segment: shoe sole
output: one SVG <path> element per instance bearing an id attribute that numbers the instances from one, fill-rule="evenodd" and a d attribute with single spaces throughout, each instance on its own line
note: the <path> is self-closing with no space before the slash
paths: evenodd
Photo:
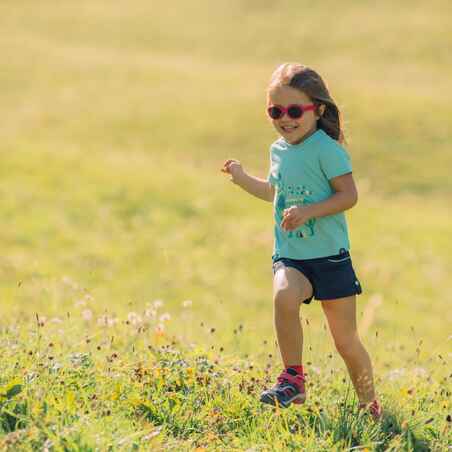
<path id="1" fill-rule="evenodd" d="M 291 403 L 296 404 L 302 404 L 306 401 L 306 396 L 304 395 L 299 394 L 297 395 L 293 398 L 284 403 L 280 402 L 277 398 L 272 396 L 269 394 L 264 394 L 260 399 L 261 402 L 272 405 L 272 406 L 276 406 L 276 401 L 279 406 L 283 408 L 287 408 Z"/>

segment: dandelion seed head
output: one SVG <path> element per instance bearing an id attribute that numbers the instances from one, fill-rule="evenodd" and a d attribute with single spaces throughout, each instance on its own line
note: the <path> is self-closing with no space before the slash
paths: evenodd
<path id="1" fill-rule="evenodd" d="M 116 318 L 112 318 L 106 315 L 101 315 L 97 320 L 97 324 L 100 326 L 106 326 L 111 327 L 118 322 L 118 319 Z"/>
<path id="2" fill-rule="evenodd" d="M 118 323 L 118 318 L 112 318 L 112 317 L 107 319 L 107 326 L 111 327 Z"/>
<path id="3" fill-rule="evenodd" d="M 93 315 L 91 310 L 90 309 L 86 309 L 82 311 L 82 318 L 87 321 L 90 321 L 92 319 Z"/>
<path id="4" fill-rule="evenodd" d="M 132 325 L 136 325 L 141 323 L 142 322 L 142 318 L 137 313 L 133 312 L 129 312 L 127 319 Z"/>

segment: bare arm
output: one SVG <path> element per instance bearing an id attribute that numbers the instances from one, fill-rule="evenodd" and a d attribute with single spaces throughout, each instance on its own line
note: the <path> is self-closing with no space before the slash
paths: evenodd
<path id="1" fill-rule="evenodd" d="M 338 213 L 353 207 L 357 202 L 358 196 L 352 173 L 348 173 L 334 178 L 329 181 L 335 192 L 335 193 L 325 200 L 320 202 L 301 206 L 292 206 L 284 210 L 283 219 L 281 223 L 281 227 L 286 230 L 293 230 L 300 226 L 312 218 L 317 218 Z"/>
<path id="2" fill-rule="evenodd" d="M 273 202 L 275 193 L 274 187 L 266 180 L 255 177 L 248 174 L 244 171 L 239 161 L 232 159 L 225 162 L 221 171 L 227 173 L 231 174 L 231 181 L 252 195 L 266 201 Z"/>
<path id="3" fill-rule="evenodd" d="M 268 181 L 249 175 L 244 172 L 238 179 L 235 183 L 249 193 L 257 197 L 266 201 L 273 202 L 274 198 L 274 188 Z"/>
<path id="4" fill-rule="evenodd" d="M 346 210 L 352 207 L 357 203 L 358 197 L 357 191 L 352 174 L 351 172 L 334 178 L 330 180 L 330 183 L 335 192 L 334 194 L 325 200 L 320 202 L 311 204 L 306 207 L 309 209 L 309 215 L 314 218 L 317 217 L 321 217 L 338 213 Z"/>

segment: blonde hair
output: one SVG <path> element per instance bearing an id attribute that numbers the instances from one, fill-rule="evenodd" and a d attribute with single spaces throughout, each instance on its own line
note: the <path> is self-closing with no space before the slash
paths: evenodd
<path id="1" fill-rule="evenodd" d="M 342 144 L 346 142 L 343 127 L 342 116 L 336 103 L 330 94 L 326 84 L 318 73 L 313 69 L 298 63 L 285 63 L 278 66 L 271 76 L 267 90 L 267 94 L 276 87 L 281 86 L 288 86 L 300 90 L 308 96 L 316 106 L 316 112 L 319 116 L 317 123 L 317 127 L 325 131 L 328 135 Z M 323 114 L 319 113 L 321 104 L 325 108 Z"/>

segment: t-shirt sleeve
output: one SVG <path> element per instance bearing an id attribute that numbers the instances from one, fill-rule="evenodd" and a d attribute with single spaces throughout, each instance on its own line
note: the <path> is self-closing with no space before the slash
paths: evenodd
<path id="1" fill-rule="evenodd" d="M 321 168 L 328 180 L 338 176 L 346 174 L 352 172 L 352 168 L 351 161 L 350 157 L 346 150 L 339 146 L 332 146 L 322 149 L 320 156 L 320 164 Z"/>
<path id="2" fill-rule="evenodd" d="M 272 157 L 272 153 L 270 150 L 270 165 L 267 177 L 267 181 L 271 183 L 270 184 L 275 186 L 277 182 L 277 178 L 275 177 L 276 167 L 275 163 L 273 161 Z"/>

